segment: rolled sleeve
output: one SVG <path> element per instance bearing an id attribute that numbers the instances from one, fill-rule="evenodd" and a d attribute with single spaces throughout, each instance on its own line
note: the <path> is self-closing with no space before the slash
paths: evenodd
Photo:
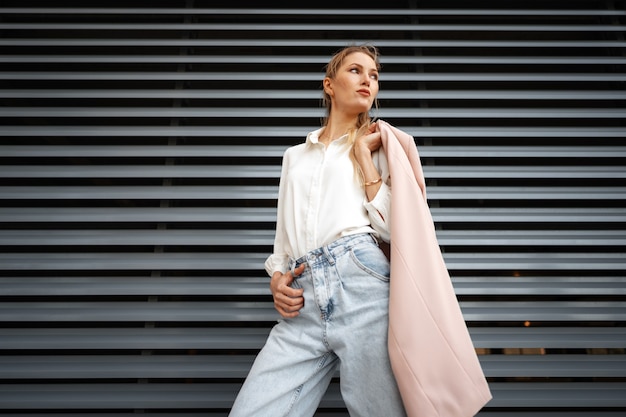
<path id="1" fill-rule="evenodd" d="M 265 263 L 265 269 L 269 276 L 271 277 L 275 272 L 279 271 L 282 273 L 286 273 L 289 268 L 289 257 L 286 255 L 271 254 L 266 260 Z"/>

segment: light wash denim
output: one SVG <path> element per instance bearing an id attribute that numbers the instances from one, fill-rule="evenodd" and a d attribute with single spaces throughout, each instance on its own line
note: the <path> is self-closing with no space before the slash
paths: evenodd
<path id="1" fill-rule="evenodd" d="M 264 347 L 259 354 L 231 410 L 230 417 L 302 417 L 313 416 L 337 368 L 340 370 L 340 386 L 343 399 L 352 417 L 402 417 L 406 415 L 390 365 L 387 346 L 389 286 L 389 262 L 370 234 L 359 234 L 340 238 L 329 245 L 312 251 L 301 258 L 291 262 L 293 269 L 305 262 L 305 271 L 293 281 L 292 287 L 304 289 L 304 306 L 296 318 L 282 319 L 272 330 Z"/>

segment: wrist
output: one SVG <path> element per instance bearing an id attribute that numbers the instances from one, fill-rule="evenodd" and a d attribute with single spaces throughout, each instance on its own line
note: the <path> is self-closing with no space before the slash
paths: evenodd
<path id="1" fill-rule="evenodd" d="M 354 149 L 354 154 L 356 158 L 359 163 L 371 160 L 372 156 L 372 153 L 370 149 L 366 146 L 355 146 Z"/>
<path id="2" fill-rule="evenodd" d="M 362 184 L 366 187 L 374 185 L 379 183 L 382 182 L 382 178 L 380 177 L 377 178 L 377 179 L 370 181 L 366 181 Z"/>

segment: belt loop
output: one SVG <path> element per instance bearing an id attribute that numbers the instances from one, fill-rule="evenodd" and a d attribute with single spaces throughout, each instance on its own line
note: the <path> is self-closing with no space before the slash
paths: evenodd
<path id="1" fill-rule="evenodd" d="M 330 265 L 334 265 L 335 263 L 335 259 L 328 249 L 328 246 L 323 246 L 323 252 L 326 258 Z"/>

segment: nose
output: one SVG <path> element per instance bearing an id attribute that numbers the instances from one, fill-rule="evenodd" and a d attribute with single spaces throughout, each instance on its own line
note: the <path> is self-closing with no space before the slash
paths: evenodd
<path id="1" fill-rule="evenodd" d="M 362 84 L 368 86 L 370 85 L 370 80 L 371 82 L 370 76 L 368 74 L 364 74 Z"/>

